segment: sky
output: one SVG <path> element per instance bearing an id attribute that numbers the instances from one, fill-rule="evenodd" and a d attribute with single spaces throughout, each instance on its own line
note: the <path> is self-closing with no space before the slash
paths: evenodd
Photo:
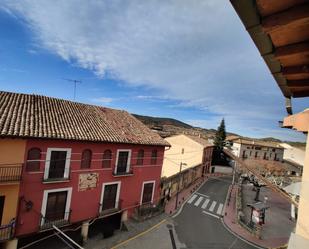
<path id="1" fill-rule="evenodd" d="M 77 84 L 76 101 L 119 109 L 123 109 L 135 114 L 174 118 L 195 126 L 206 128 L 217 128 L 222 118 L 226 121 L 227 130 L 244 136 L 257 137 L 274 137 L 285 140 L 305 141 L 305 136 L 295 131 L 279 128 L 278 121 L 287 115 L 285 110 L 284 97 L 255 46 L 228 0 L 129 0 L 103 0 L 99 1 L 67 0 L 40 1 L 32 0 L 17 1 L 13 0 L 0 0 L 0 90 L 6 91 L 38 94 L 73 100 L 74 90 L 73 83 L 64 79 L 75 79 L 83 82 Z M 294 113 L 308 108 L 309 98 L 293 99 Z"/>

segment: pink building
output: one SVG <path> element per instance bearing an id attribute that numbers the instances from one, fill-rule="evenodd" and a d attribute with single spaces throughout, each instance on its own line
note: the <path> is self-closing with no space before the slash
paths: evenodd
<path id="1" fill-rule="evenodd" d="M 78 223 L 89 225 L 88 221 L 100 217 L 113 215 L 117 216 L 116 221 L 111 225 L 117 228 L 122 220 L 133 215 L 137 207 L 148 204 L 157 204 L 160 196 L 160 177 L 165 147 L 170 145 L 127 112 L 42 96 L 0 92 L 1 103 L 0 110 L 7 112 L 0 126 L 1 138 L 7 137 L 26 140 L 26 149 L 20 189 L 16 228 L 16 237 L 34 233 L 51 228 L 53 224 L 63 226 Z"/>

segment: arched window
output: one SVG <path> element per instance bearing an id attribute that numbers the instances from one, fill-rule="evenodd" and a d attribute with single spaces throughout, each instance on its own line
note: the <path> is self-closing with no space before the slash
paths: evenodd
<path id="1" fill-rule="evenodd" d="M 40 169 L 40 168 L 41 150 L 38 148 L 32 148 L 28 150 L 26 166 L 26 171 L 39 171 Z"/>
<path id="2" fill-rule="evenodd" d="M 151 157 L 151 164 L 156 164 L 157 162 L 157 150 L 152 150 Z"/>
<path id="3" fill-rule="evenodd" d="M 143 165 L 144 155 L 144 151 L 145 150 L 141 149 L 138 151 L 137 160 L 137 165 Z"/>
<path id="4" fill-rule="evenodd" d="M 111 150 L 107 149 L 109 150 L 105 150 L 103 154 L 103 158 L 102 165 L 103 168 L 110 168 L 111 166 L 112 154 Z"/>
<path id="5" fill-rule="evenodd" d="M 90 168 L 92 158 L 92 154 L 91 150 L 87 149 L 86 149 L 82 152 L 81 167 L 82 168 Z"/>

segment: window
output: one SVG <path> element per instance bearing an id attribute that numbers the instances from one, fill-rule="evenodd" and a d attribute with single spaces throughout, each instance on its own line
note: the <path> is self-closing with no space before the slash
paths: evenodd
<path id="1" fill-rule="evenodd" d="M 117 153 L 117 161 L 115 169 L 115 174 L 124 174 L 129 173 L 130 162 L 131 154 L 131 150 L 118 150 Z"/>
<path id="2" fill-rule="evenodd" d="M 71 153 L 71 149 L 55 148 L 48 148 L 47 153 L 46 159 L 44 176 L 44 180 L 51 180 L 68 179 L 69 177 L 69 170 Z"/>
<path id="3" fill-rule="evenodd" d="M 144 182 L 143 185 L 142 191 L 141 204 L 151 203 L 153 201 L 153 197 L 155 181 L 150 181 L 148 182 Z"/>
<path id="4" fill-rule="evenodd" d="M 103 154 L 103 158 L 102 165 L 103 168 L 111 168 L 112 153 L 111 150 L 105 150 Z"/>
<path id="5" fill-rule="evenodd" d="M 258 152 L 255 152 L 255 158 L 259 157 L 258 156 Z"/>
<path id="6" fill-rule="evenodd" d="M 92 156 L 92 154 L 91 150 L 87 149 L 83 151 L 82 154 L 81 164 L 81 168 L 90 168 Z"/>
<path id="7" fill-rule="evenodd" d="M 261 150 L 261 147 L 255 147 L 255 150 Z"/>
<path id="8" fill-rule="evenodd" d="M 41 150 L 38 148 L 30 148 L 27 155 L 26 170 L 27 171 L 39 171 L 40 169 L 40 168 Z"/>
<path id="9" fill-rule="evenodd" d="M 144 155 L 144 149 L 143 151 L 142 149 L 138 151 L 137 160 L 137 165 L 143 165 Z"/>
<path id="10" fill-rule="evenodd" d="M 41 225 L 48 224 L 53 224 L 53 222 L 58 221 L 68 220 L 69 219 L 70 207 L 72 188 L 62 188 L 64 189 L 45 190 L 44 193 L 42 207 L 41 212 L 43 216 L 41 221 Z"/>
<path id="11" fill-rule="evenodd" d="M 120 187 L 121 183 L 119 182 L 114 182 L 110 183 L 107 183 L 103 184 L 102 188 L 101 201 L 101 209 L 100 211 L 108 210 L 116 208 L 120 208 L 119 203 L 120 205 L 119 201 Z"/>
<path id="12" fill-rule="evenodd" d="M 151 164 L 156 164 L 157 162 L 157 150 L 152 150 L 151 157 Z"/>

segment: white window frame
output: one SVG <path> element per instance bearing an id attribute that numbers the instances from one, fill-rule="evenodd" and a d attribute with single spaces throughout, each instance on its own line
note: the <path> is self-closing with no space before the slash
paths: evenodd
<path id="1" fill-rule="evenodd" d="M 155 180 L 150 180 L 152 181 L 145 181 L 143 182 L 141 194 L 140 199 L 140 205 L 142 205 L 143 193 L 144 189 L 144 185 L 148 183 L 153 183 L 153 187 L 152 194 L 151 203 L 153 203 L 154 194 L 155 186 Z"/>
<path id="2" fill-rule="evenodd" d="M 130 168 L 131 158 L 131 154 L 132 150 L 130 149 L 118 149 L 117 151 L 116 162 L 114 172 L 115 175 L 117 172 L 117 168 L 119 156 L 119 152 L 129 152 L 128 155 L 128 157 L 126 169 L 126 173 L 128 173 Z"/>
<path id="3" fill-rule="evenodd" d="M 114 208 L 118 208 L 119 206 L 120 191 L 121 187 L 121 181 L 114 181 L 116 182 L 111 182 L 103 183 L 102 186 L 101 196 L 100 203 L 100 208 L 99 212 L 102 212 L 103 205 L 103 201 L 104 197 L 105 186 L 110 185 L 118 184 L 117 185 L 117 191 L 116 195 L 115 206 Z"/>
<path id="4" fill-rule="evenodd" d="M 49 174 L 50 164 L 51 155 L 52 151 L 65 151 L 67 152 L 65 166 L 64 174 L 63 178 L 67 178 L 69 177 L 71 156 L 71 148 L 48 148 L 47 150 L 45 164 L 44 176 L 44 180 L 50 179 L 48 177 Z"/>
<path id="5" fill-rule="evenodd" d="M 49 193 L 60 192 L 67 191 L 67 197 L 65 211 L 64 220 L 68 220 L 69 219 L 69 215 L 71 203 L 72 191 L 72 187 L 68 187 L 70 188 L 62 188 L 56 189 L 44 190 L 43 197 L 42 205 L 41 209 L 41 213 L 43 216 L 44 218 L 46 215 L 46 211 L 48 196 Z M 45 219 L 42 219 L 41 222 L 41 226 L 44 225 Z"/>

